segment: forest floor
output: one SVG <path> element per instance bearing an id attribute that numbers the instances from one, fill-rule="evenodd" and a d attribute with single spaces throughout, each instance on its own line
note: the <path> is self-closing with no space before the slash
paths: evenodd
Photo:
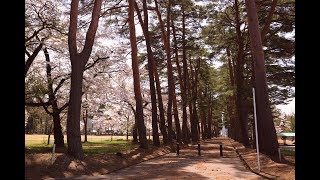
<path id="1" fill-rule="evenodd" d="M 260 156 L 260 173 L 258 173 L 258 169 L 257 156 L 256 149 L 244 147 L 242 144 L 231 139 L 230 141 L 235 149 L 236 149 L 238 154 L 240 158 L 244 163 L 247 168 L 248 168 L 253 172 L 267 178 L 268 179 L 279 179 L 294 180 L 295 178 L 295 155 L 294 151 L 285 151 L 282 153 L 282 157 L 280 162 L 276 162 L 272 160 L 273 159 L 260 152 L 259 154 Z"/>
<path id="2" fill-rule="evenodd" d="M 120 156 L 112 153 L 87 154 L 84 160 L 80 161 L 72 158 L 62 153 L 56 153 L 54 164 L 51 164 L 51 153 L 43 153 L 25 154 L 25 179 L 35 179 L 58 178 L 78 177 L 84 175 L 89 177 L 115 173 L 120 172 L 119 170 L 140 163 L 152 159 L 158 159 L 170 154 L 172 159 L 176 156 L 174 147 L 165 146 L 159 148 L 151 146 L 151 148 L 147 150 L 136 148 L 132 150 L 125 151 L 124 150 Z M 185 163 L 189 164 L 195 164 L 196 158 L 201 158 L 202 160 L 209 161 L 219 160 L 219 145 L 223 143 L 223 158 L 239 158 L 243 160 L 240 166 L 246 167 L 248 171 L 257 171 L 257 166 L 255 149 L 246 148 L 239 143 L 229 139 L 230 138 L 215 138 L 211 140 L 206 140 L 201 142 L 201 156 L 198 156 L 197 145 L 185 145 L 181 147 L 179 159 L 180 157 L 187 157 L 192 160 Z M 274 162 L 268 157 L 262 154 L 260 160 L 261 166 L 260 176 L 262 180 L 264 176 L 266 179 L 295 179 L 295 165 L 294 156 L 284 156 L 283 160 L 279 163 Z M 194 173 L 199 177 L 207 178 L 204 171 L 196 171 L 200 166 L 199 167 L 188 169 L 188 172 L 195 171 Z M 173 172 L 174 167 L 168 166 L 167 172 Z M 210 168 L 209 166 L 202 166 L 206 170 Z M 176 162 L 176 165 L 180 167 L 182 165 Z"/>

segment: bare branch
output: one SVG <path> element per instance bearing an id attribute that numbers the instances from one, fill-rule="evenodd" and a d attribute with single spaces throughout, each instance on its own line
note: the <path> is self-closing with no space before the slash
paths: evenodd
<path id="1" fill-rule="evenodd" d="M 69 106 L 69 102 L 65 103 L 61 108 L 59 108 L 60 113 L 67 107 Z"/>
<path id="2" fill-rule="evenodd" d="M 29 58 L 28 58 L 26 63 L 25 64 L 25 76 L 26 76 L 29 69 L 32 63 L 42 48 L 43 47 L 43 43 L 41 42 Z"/>
<path id="3" fill-rule="evenodd" d="M 88 63 L 84 70 L 90 69 L 91 68 L 97 63 L 102 60 L 105 60 L 111 57 L 108 56 L 103 58 L 98 57 L 93 63 L 89 64 Z"/>
<path id="4" fill-rule="evenodd" d="M 55 89 L 53 93 L 55 95 L 57 92 L 62 86 L 65 81 L 71 77 L 69 75 L 69 77 L 61 79 L 59 83 Z"/>
<path id="5" fill-rule="evenodd" d="M 26 53 L 29 58 L 31 55 L 27 50 L 25 47 L 25 53 Z"/>
<path id="6" fill-rule="evenodd" d="M 25 39 L 25 43 L 32 39 L 34 37 L 38 35 L 38 33 L 44 29 L 46 28 L 43 26 L 41 28 L 37 30 L 29 37 Z"/>

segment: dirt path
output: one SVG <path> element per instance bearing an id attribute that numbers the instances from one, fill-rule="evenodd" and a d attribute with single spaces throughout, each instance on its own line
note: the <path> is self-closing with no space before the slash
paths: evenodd
<path id="1" fill-rule="evenodd" d="M 96 176 L 82 176 L 70 178 L 68 179 L 213 179 L 217 180 L 240 179 L 264 179 L 264 178 L 253 173 L 246 168 L 237 155 L 229 140 L 225 138 L 216 138 L 212 140 L 203 141 L 201 144 L 201 156 L 198 156 L 198 145 L 191 145 L 180 150 L 180 155 L 178 156 L 174 153 L 170 153 L 166 155 L 117 171 L 109 174 Z M 219 152 L 220 143 L 223 143 L 223 157 L 220 157 L 220 150 Z"/>

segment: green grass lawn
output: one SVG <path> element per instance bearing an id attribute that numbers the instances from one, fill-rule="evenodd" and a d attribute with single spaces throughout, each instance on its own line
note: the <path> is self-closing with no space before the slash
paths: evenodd
<path id="1" fill-rule="evenodd" d="M 290 149 L 281 149 L 281 154 L 287 156 L 295 156 L 295 151 Z"/>
<path id="2" fill-rule="evenodd" d="M 137 145 L 132 144 L 130 138 L 127 142 L 125 136 L 113 136 L 111 142 L 111 137 L 109 136 L 88 136 L 88 142 L 84 142 L 82 143 L 83 149 L 85 154 L 110 153 L 114 153 L 133 149 L 137 147 L 139 146 Z M 51 136 L 50 144 L 48 146 L 47 141 L 47 135 L 26 135 L 25 138 L 25 153 L 51 153 L 53 148 L 53 136 Z M 58 149 L 57 147 L 56 152 L 59 153 L 63 153 L 67 150 L 65 149 Z M 66 137 L 64 138 L 65 142 L 65 146 L 67 146 L 66 141 Z M 80 138 L 83 139 L 85 138 Z"/>
<path id="3" fill-rule="evenodd" d="M 83 149 L 85 154 L 89 154 L 106 153 L 113 153 L 125 151 L 133 149 L 139 146 L 131 143 L 131 141 L 117 140 L 115 141 L 111 141 L 93 142 L 86 142 L 81 145 L 83 145 Z"/>

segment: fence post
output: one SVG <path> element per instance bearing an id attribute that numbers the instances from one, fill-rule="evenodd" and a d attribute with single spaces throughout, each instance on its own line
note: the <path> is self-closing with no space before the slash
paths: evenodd
<path id="1" fill-rule="evenodd" d="M 223 156 L 222 145 L 221 143 L 220 145 L 220 157 L 222 157 Z"/>
<path id="2" fill-rule="evenodd" d="M 199 151 L 201 151 L 200 147 L 200 143 L 198 143 L 198 155 L 201 156 L 201 152 Z"/>

